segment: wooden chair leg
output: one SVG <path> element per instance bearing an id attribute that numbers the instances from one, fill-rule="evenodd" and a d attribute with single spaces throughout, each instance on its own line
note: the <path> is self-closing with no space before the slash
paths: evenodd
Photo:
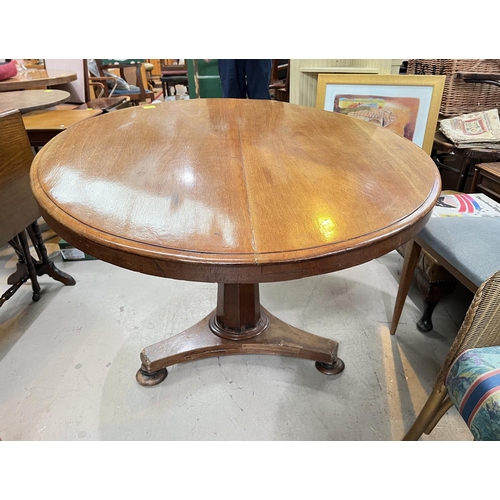
<path id="1" fill-rule="evenodd" d="M 417 273 L 417 285 L 422 296 L 424 309 L 423 310 L 422 316 L 416 325 L 418 330 L 423 333 L 429 332 L 433 329 L 432 316 L 434 310 L 436 306 L 442 298 L 452 293 L 456 287 L 457 282 L 455 279 L 451 280 L 443 280 L 432 282 L 431 283 L 422 271 Z"/>
<path id="2" fill-rule="evenodd" d="M 404 441 L 417 441 L 427 429 L 432 430 L 439 420 L 435 418 L 437 414 L 441 416 L 446 412 L 440 412 L 440 408 L 447 395 L 446 387 L 442 386 L 436 389 L 435 387 L 415 421 L 409 430 L 403 438 Z M 433 426 L 429 425 L 434 422 Z"/>
<path id="3" fill-rule="evenodd" d="M 464 192 L 465 185 L 467 181 L 468 176 L 472 163 L 472 159 L 470 158 L 463 158 L 459 173 L 456 190 L 459 192 Z"/>
<path id="4" fill-rule="evenodd" d="M 453 405 L 453 403 L 449 397 L 446 397 L 440 406 L 437 412 L 424 431 L 425 434 L 430 434 L 437 424 L 441 419 Z"/>
<path id="5" fill-rule="evenodd" d="M 406 298 L 410 287 L 421 250 L 421 246 L 413 239 L 406 247 L 402 272 L 397 294 L 390 332 L 391 336 L 395 334 Z"/>
<path id="6" fill-rule="evenodd" d="M 432 314 L 438 302 L 439 301 L 432 301 L 424 299 L 423 304 L 424 309 L 423 310 L 422 316 L 418 321 L 416 325 L 418 330 L 423 333 L 430 332 L 433 328 L 432 318 Z"/>

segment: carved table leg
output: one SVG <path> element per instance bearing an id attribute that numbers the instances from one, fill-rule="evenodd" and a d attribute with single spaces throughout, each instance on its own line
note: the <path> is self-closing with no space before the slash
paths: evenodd
<path id="1" fill-rule="evenodd" d="M 35 302 L 39 300 L 41 288 L 38 281 L 37 277 L 46 274 L 65 285 L 75 285 L 76 282 L 73 277 L 59 270 L 49 258 L 39 228 L 38 224 L 35 220 L 28 228 L 24 230 L 8 242 L 17 254 L 18 260 L 16 267 L 16 271 L 8 277 L 7 283 L 12 285 L 0 298 L 0 306 L 13 295 L 20 287 L 24 283 L 30 278 L 33 291 L 32 298 Z M 28 234 L 38 255 L 38 261 L 31 256 L 28 239 Z"/>
<path id="2" fill-rule="evenodd" d="M 41 288 L 38 282 L 36 271 L 32 258 L 30 254 L 28 239 L 26 230 L 23 230 L 18 236 L 23 252 L 26 262 L 28 274 L 31 281 L 33 292 L 32 301 L 39 301 Z"/>
<path id="3" fill-rule="evenodd" d="M 28 227 L 27 230 L 36 252 L 39 260 L 34 260 L 34 264 L 37 276 L 48 275 L 55 280 L 60 282 L 67 286 L 71 286 L 77 284 L 73 277 L 58 269 L 53 262 L 49 259 L 45 245 L 42 238 L 38 224 L 36 221 Z M 21 277 L 28 272 L 26 260 L 21 245 L 16 238 L 8 242 L 16 252 L 18 256 L 17 271 L 8 277 L 7 283 L 12 284 L 17 283 Z"/>
<path id="4" fill-rule="evenodd" d="M 58 269 L 50 259 L 49 259 L 45 245 L 42 238 L 38 224 L 35 220 L 28 229 L 31 238 L 36 251 L 39 257 L 40 262 L 36 263 L 37 275 L 39 276 L 46 274 L 55 280 L 60 282 L 68 286 L 72 286 L 76 284 L 76 282 L 74 278 L 66 273 Z"/>
<path id="5" fill-rule="evenodd" d="M 29 277 L 27 270 L 26 260 L 23 253 L 21 245 L 17 235 L 13 239 L 8 242 L 11 247 L 13 248 L 16 253 L 18 258 L 18 262 L 16 264 L 16 271 L 8 277 L 7 282 L 8 284 L 13 285 L 18 284 L 21 279 L 25 276 Z"/>
<path id="6" fill-rule="evenodd" d="M 20 277 L 18 281 L 11 286 L 6 292 L 4 292 L 0 298 L 0 306 L 2 306 L 5 301 L 11 298 L 14 294 L 29 278 L 29 274 L 26 272 L 25 274 Z"/>
<path id="7" fill-rule="evenodd" d="M 337 357 L 338 343 L 330 339 L 323 338 L 296 328 L 280 320 L 261 307 L 259 300 L 259 284 L 219 284 L 217 307 L 212 313 L 193 326 L 173 337 L 145 348 L 141 354 L 142 365 L 136 376 L 138 383 L 145 386 L 157 385 L 167 377 L 167 367 L 179 363 L 220 356 L 238 354 L 267 354 L 294 357 L 316 361 L 316 366 L 322 373 L 329 374 L 340 373 L 344 368 L 344 363 Z"/>

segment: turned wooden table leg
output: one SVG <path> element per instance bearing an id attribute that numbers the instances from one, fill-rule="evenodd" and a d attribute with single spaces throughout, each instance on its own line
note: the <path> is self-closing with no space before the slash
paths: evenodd
<path id="1" fill-rule="evenodd" d="M 135 376 L 139 384 L 146 386 L 156 385 L 167 377 L 167 367 L 178 363 L 219 356 L 239 354 L 267 354 L 294 357 L 316 361 L 316 368 L 324 374 L 338 374 L 344 369 L 344 364 L 337 355 L 338 343 L 333 340 L 317 336 L 294 327 L 280 320 L 261 307 L 259 297 L 259 284 L 219 284 L 217 306 L 213 312 L 192 327 L 170 338 L 145 348 L 141 354 L 141 367 Z"/>
<path id="2" fill-rule="evenodd" d="M 41 288 L 38 282 L 35 266 L 32 258 L 30 252 L 28 240 L 27 235 L 27 231 L 23 230 L 18 236 L 22 249 L 26 262 L 28 275 L 31 281 L 33 291 L 32 300 L 36 302 L 39 300 Z"/>
<path id="3" fill-rule="evenodd" d="M 265 313 L 261 311 L 259 291 L 259 284 L 224 284 L 218 283 L 218 290 L 217 307 L 215 313 L 211 318 L 210 325 L 211 331 L 220 337 L 232 340 L 242 340 L 252 338 L 261 333 L 269 326 L 269 321 Z"/>

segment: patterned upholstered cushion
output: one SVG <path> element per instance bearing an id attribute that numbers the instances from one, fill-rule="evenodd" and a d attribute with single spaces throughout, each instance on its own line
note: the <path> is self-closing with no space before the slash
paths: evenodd
<path id="1" fill-rule="evenodd" d="M 476 440 L 500 440 L 500 346 L 469 349 L 461 354 L 452 365 L 447 375 L 446 384 L 449 396 L 467 424 Z"/>

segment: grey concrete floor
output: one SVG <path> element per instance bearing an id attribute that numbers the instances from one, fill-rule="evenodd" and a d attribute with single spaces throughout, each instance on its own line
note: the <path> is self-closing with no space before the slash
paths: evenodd
<path id="1" fill-rule="evenodd" d="M 316 370 L 312 361 L 266 355 L 226 356 L 171 366 L 167 379 L 156 387 L 142 388 L 135 379 L 141 349 L 176 334 L 206 316 L 215 306 L 217 284 L 175 281 L 144 275 L 97 261 L 62 262 L 57 243 L 60 239 L 42 224 L 43 235 L 52 259 L 60 269 L 74 276 L 78 284 L 68 288 L 46 276 L 41 276 L 42 296 L 38 303 L 31 302 L 31 285 L 26 284 L 0 308 L 0 438 L 5 441 L 74 441 L 89 440 L 112 441 L 207 441 L 214 440 L 321 441 L 385 441 L 400 440 L 423 405 L 473 295 L 461 286 L 435 308 L 433 332 L 422 334 L 414 327 L 421 310 L 421 299 L 415 284 L 411 289 L 396 336 L 390 337 L 388 329 L 403 260 L 395 251 L 360 266 L 330 274 L 293 281 L 261 285 L 262 306 L 289 324 L 340 342 L 339 355 L 347 365 L 344 373 L 327 377 Z M 450 410 L 426 441 L 473 440 L 455 409 Z M 16 258 L 10 246 L 0 247 L 0 273 L 3 284 L 15 268 Z"/>

